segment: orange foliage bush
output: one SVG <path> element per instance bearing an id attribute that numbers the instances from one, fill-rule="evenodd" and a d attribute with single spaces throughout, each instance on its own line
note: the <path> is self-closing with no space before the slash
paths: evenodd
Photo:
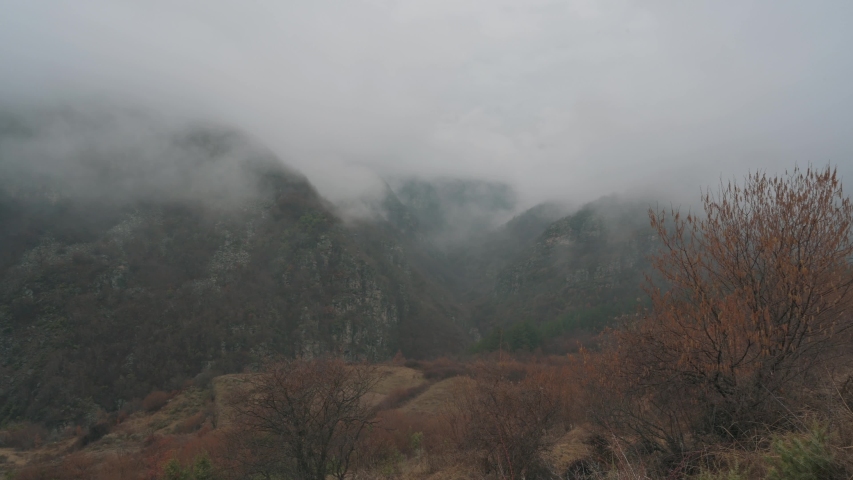
<path id="1" fill-rule="evenodd" d="M 760 174 L 749 175 L 744 185 L 730 184 L 715 195 L 703 194 L 704 216 L 649 211 L 663 247 L 652 260 L 660 279 L 648 283 L 654 311 L 645 319 L 616 332 L 615 352 L 609 360 L 624 400 L 605 417 L 607 421 L 644 438 L 649 446 L 681 454 L 712 438 L 738 439 L 780 422 L 803 403 L 802 395 L 817 385 L 826 368 L 838 367 L 850 345 L 853 274 L 849 264 L 853 254 L 853 204 L 845 197 L 835 171 L 829 167 L 820 170 L 810 169 L 775 178 Z"/>
<path id="2" fill-rule="evenodd" d="M 174 433 L 181 434 L 191 433 L 197 431 L 203 425 L 207 418 L 207 415 L 203 412 L 199 412 L 181 421 L 174 429 Z"/>
<path id="3" fill-rule="evenodd" d="M 442 455 L 458 446 L 455 441 L 450 417 L 446 415 L 434 415 L 396 410 L 386 410 L 378 413 L 376 420 L 359 443 L 356 465 L 360 468 L 370 468 L 381 464 L 399 454 L 408 455 L 418 454 L 418 450 L 433 455 Z"/>

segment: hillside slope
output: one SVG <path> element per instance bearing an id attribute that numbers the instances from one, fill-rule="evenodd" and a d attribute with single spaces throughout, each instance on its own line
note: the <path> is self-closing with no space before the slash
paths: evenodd
<path id="1" fill-rule="evenodd" d="M 462 316 L 439 287 L 409 266 L 393 229 L 345 225 L 305 179 L 237 132 L 206 126 L 165 131 L 135 119 L 120 118 L 78 117 L 73 114 L 42 117 L 4 116 L 0 133 L 0 333 L 0 423 L 20 418 L 56 423 L 83 417 L 99 409 L 111 410 L 156 388 L 177 388 L 182 382 L 205 371 L 234 372 L 271 356 L 336 354 L 351 358 L 382 359 L 402 348 L 406 356 L 419 357 L 454 351 L 468 342 L 457 319 Z M 137 137 L 127 146 L 128 129 Z"/>
<path id="2" fill-rule="evenodd" d="M 650 235 L 645 204 L 605 197 L 547 225 L 539 236 L 528 243 L 518 254 L 496 273 L 492 287 L 473 308 L 473 323 L 484 332 L 514 324 L 529 323 L 555 334 L 561 334 L 576 327 L 595 330 L 619 315 L 634 313 L 644 297 L 641 287 L 649 266 L 647 257 L 656 247 L 655 238 Z M 590 325 L 570 325 L 579 321 Z M 581 313 L 584 319 L 574 318 Z"/>

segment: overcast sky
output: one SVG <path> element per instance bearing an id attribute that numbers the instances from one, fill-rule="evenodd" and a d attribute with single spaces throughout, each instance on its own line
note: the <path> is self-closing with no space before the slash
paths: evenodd
<path id="1" fill-rule="evenodd" d="M 853 27 L 853 1 L 784 1 L 436 0 L 120 1 L 0 1 L 0 102 L 18 105 L 91 102 L 145 107 L 164 115 L 206 119 L 233 125 L 253 134 L 306 175 L 331 199 L 346 198 L 373 184 L 374 174 L 480 177 L 510 182 L 528 204 L 551 197 L 581 201 L 612 193 L 698 194 L 698 187 L 760 167 L 776 172 L 795 165 L 837 163 L 848 178 L 853 177 Z"/>

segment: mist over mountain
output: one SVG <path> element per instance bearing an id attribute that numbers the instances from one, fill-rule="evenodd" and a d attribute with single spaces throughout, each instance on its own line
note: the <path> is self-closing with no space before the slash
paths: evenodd
<path id="1" fill-rule="evenodd" d="M 559 0 L 347 0 L 120 2 L 112 0 L 0 1 L 0 478 L 37 479 L 421 478 L 853 478 L 853 322 L 850 312 L 853 205 L 841 186 L 853 176 L 852 2 Z"/>
<path id="2" fill-rule="evenodd" d="M 178 118 L 199 118 L 247 131 L 311 179 L 323 196 L 335 202 L 381 188 L 381 180 L 399 177 L 476 179 L 511 184 L 523 209 L 555 199 L 579 205 L 609 194 L 661 195 L 667 201 L 693 201 L 700 187 L 754 170 L 788 168 L 795 164 L 835 162 L 849 176 L 853 103 L 848 86 L 853 60 L 849 52 L 851 3 L 832 0 L 818 4 L 768 1 L 691 3 L 675 7 L 665 2 L 627 2 L 622 0 L 498 2 L 490 0 L 464 0 L 456 2 L 306 1 L 249 4 L 213 0 L 201 3 L 80 1 L 45 4 L 9 1 L 0 22 L 0 102 L 11 105 L 87 103 L 141 106 Z"/>
<path id="3" fill-rule="evenodd" d="M 391 188 L 398 199 L 417 219 L 422 234 L 434 245 L 451 245 L 460 243 L 495 229 L 506 221 L 517 210 L 517 193 L 507 184 L 473 179 L 469 180 L 445 178 L 430 180 L 412 178 L 392 183 Z"/>
<path id="4" fill-rule="evenodd" d="M 291 170 L 239 132 L 218 127 L 194 126 L 173 130 L 134 116 L 91 117 L 64 112 L 31 117 L 5 113 L 1 148 L 3 173 L 0 189 L 0 333 L 0 367 L 4 381 L 0 390 L 1 421 L 30 418 L 56 423 L 102 408 L 110 410 L 155 388 L 174 388 L 200 373 L 235 371 L 277 355 L 295 356 L 338 355 L 353 359 L 382 359 L 400 350 L 415 358 L 460 350 L 468 343 L 460 310 L 440 286 L 410 267 L 396 232 L 386 225 L 344 224 L 304 177 Z"/>
<path id="5" fill-rule="evenodd" d="M 544 203 L 519 213 L 517 195 L 510 185 L 477 179 L 409 178 L 387 182 L 384 197 L 370 207 L 372 213 L 352 216 L 345 206 L 322 199 L 308 180 L 246 134 L 218 125 L 166 122 L 137 111 L 59 109 L 3 113 L 0 131 L 0 340 L 0 422 L 25 418 L 55 423 L 82 417 L 98 409 L 111 410 L 156 388 L 175 388 L 195 376 L 238 371 L 277 356 L 342 356 L 349 359 L 386 359 L 398 351 L 413 359 L 463 352 L 495 327 L 510 327 L 522 320 L 543 326 L 579 309 L 631 295 L 647 247 L 643 242 L 644 210 L 629 202 L 604 200 L 575 211 L 560 203 Z"/>

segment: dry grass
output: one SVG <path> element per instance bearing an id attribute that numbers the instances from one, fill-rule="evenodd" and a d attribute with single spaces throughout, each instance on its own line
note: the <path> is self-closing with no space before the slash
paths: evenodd
<path id="1" fill-rule="evenodd" d="M 215 398 L 215 409 L 214 416 L 217 427 L 222 427 L 226 426 L 231 422 L 232 414 L 226 400 L 241 383 L 246 375 L 238 374 L 230 374 L 217 377 L 212 380 L 212 384 L 213 394 Z"/>
<path id="2" fill-rule="evenodd" d="M 0 448 L 0 472 L 2 472 L 5 466 L 10 466 L 14 468 L 18 468 L 27 464 L 34 455 L 34 452 L 25 451 L 21 451 L 11 448 Z"/>
<path id="3" fill-rule="evenodd" d="M 469 380 L 464 377 L 453 377 L 441 381 L 434 384 L 423 393 L 406 404 L 401 410 L 414 413 L 433 414 L 446 413 L 448 406 L 452 404 L 459 387 Z"/>
<path id="4" fill-rule="evenodd" d="M 174 395 L 169 402 L 156 412 L 137 412 L 122 418 L 109 434 L 78 452 L 93 462 L 98 472 L 107 463 L 123 464 L 131 461 L 144 462 L 144 471 L 148 472 L 174 455 L 184 463 L 190 462 L 198 452 L 212 450 L 206 443 L 222 442 L 221 435 L 230 420 L 226 399 L 246 375 L 234 374 L 214 378 L 208 390 L 192 388 Z M 452 377 L 432 384 L 423 392 L 410 399 L 398 410 L 386 411 L 384 415 L 400 419 L 385 433 L 390 446 L 403 454 L 390 467 L 386 465 L 360 472 L 354 479 L 395 478 L 405 480 L 456 480 L 482 478 L 482 474 L 470 460 L 446 445 L 449 433 L 444 432 L 445 422 L 439 415 L 448 413 L 459 387 L 471 380 L 466 377 Z M 73 438 L 63 443 L 49 444 L 30 451 L 0 450 L 0 479 L 4 470 L 17 470 L 28 465 L 56 465 L 71 454 Z M 387 398 L 389 394 L 424 385 L 428 382 L 420 371 L 402 366 L 384 365 L 377 368 L 381 377 L 371 393 L 372 399 L 377 402 Z M 586 433 L 579 431 L 566 434 L 555 446 L 551 456 L 555 465 L 561 467 L 585 456 L 588 447 L 582 443 Z M 423 432 L 421 449 L 410 448 L 414 432 Z M 143 472 L 142 467 L 134 464 L 137 473 Z"/>
<path id="5" fill-rule="evenodd" d="M 585 442 L 589 435 L 587 431 L 582 428 L 576 428 L 561 437 L 554 445 L 551 450 L 546 456 L 547 460 L 552 464 L 556 471 L 562 472 L 575 462 L 587 458 L 590 454 L 590 448 Z"/>
<path id="6" fill-rule="evenodd" d="M 411 478 L 421 478 L 425 480 L 469 480 L 483 477 L 482 474 L 473 469 L 470 465 L 464 464 L 460 464 L 449 467 L 423 477 L 408 477 Z"/>
<path id="7" fill-rule="evenodd" d="M 377 372 L 380 376 L 380 380 L 372 390 L 375 393 L 386 395 L 391 392 L 398 389 L 411 388 L 421 384 L 425 381 L 422 373 L 416 370 L 410 368 L 399 366 L 383 366 L 377 367 Z"/>
<path id="8" fill-rule="evenodd" d="M 142 406 L 145 411 L 150 412 L 158 411 L 167 404 L 171 397 L 170 393 L 163 391 L 153 391 L 143 399 Z"/>

